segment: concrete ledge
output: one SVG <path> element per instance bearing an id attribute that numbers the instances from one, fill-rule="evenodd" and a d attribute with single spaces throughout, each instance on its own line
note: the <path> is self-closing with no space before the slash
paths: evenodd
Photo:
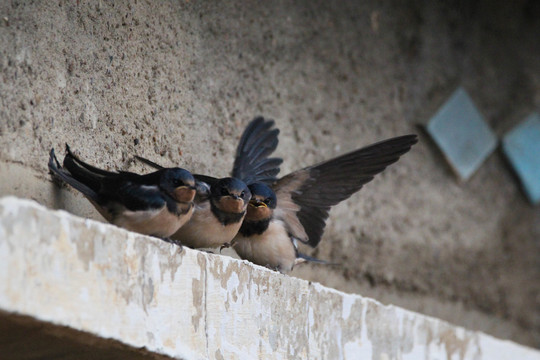
<path id="1" fill-rule="evenodd" d="M 62 211 L 51 211 L 31 201 L 8 197 L 0 200 L 0 308 L 85 331 L 178 358 L 196 359 L 274 358 L 399 359 L 540 359 L 540 352 L 480 333 L 453 326 L 445 322 L 391 306 L 384 306 L 377 302 L 357 295 L 346 294 L 227 257 L 185 249 L 181 254 L 176 247 L 155 239 L 139 235 L 99 222 L 79 218 Z"/>

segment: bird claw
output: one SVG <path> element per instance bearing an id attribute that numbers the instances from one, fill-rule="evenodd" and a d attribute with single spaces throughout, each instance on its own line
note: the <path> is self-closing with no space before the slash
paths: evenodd
<path id="1" fill-rule="evenodd" d="M 277 266 L 273 266 L 269 264 L 267 264 L 264 266 L 270 270 L 277 272 L 281 272 L 280 269 L 279 265 Z"/>
<path id="2" fill-rule="evenodd" d="M 231 243 L 227 242 L 228 243 L 225 243 L 221 246 L 219 250 L 220 251 L 220 255 L 222 251 L 224 248 L 229 248 L 231 247 Z"/>
<path id="3" fill-rule="evenodd" d="M 180 253 L 184 252 L 183 251 L 183 246 L 179 240 L 174 240 L 168 237 L 164 237 L 166 238 L 162 238 L 160 239 L 168 243 L 179 246 L 180 250 Z"/>

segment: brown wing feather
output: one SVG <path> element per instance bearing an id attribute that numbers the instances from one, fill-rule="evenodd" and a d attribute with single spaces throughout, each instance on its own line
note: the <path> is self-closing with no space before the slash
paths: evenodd
<path id="1" fill-rule="evenodd" d="M 308 242 L 308 237 L 303 226 L 298 219 L 297 214 L 301 209 L 300 205 L 293 201 L 292 197 L 295 192 L 308 180 L 310 175 L 308 170 L 304 169 L 290 174 L 282 178 L 276 182 L 273 188 L 276 194 L 277 200 L 277 206 L 274 212 L 274 216 L 284 221 L 290 234 L 304 242 Z"/>
<path id="2" fill-rule="evenodd" d="M 291 235 L 313 247 L 318 245 L 325 227 L 330 207 L 346 199 L 359 190 L 389 165 L 395 162 L 417 142 L 417 135 L 407 135 L 383 141 L 346 154 L 319 164 L 292 173 L 279 180 L 274 186 L 278 199 L 276 213 L 288 226 Z"/>

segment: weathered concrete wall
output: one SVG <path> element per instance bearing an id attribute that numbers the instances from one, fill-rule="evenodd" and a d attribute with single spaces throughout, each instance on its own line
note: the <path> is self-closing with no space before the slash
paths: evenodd
<path id="1" fill-rule="evenodd" d="M 178 247 L 153 238 L 138 235 L 113 226 L 76 217 L 63 211 L 50 211 L 33 202 L 9 197 L 0 200 L 0 308 L 34 316 L 47 321 L 61 324 L 164 354 L 187 359 L 293 358 L 298 359 L 521 359 L 540 359 L 540 352 L 507 341 L 503 341 L 393 306 L 385 306 L 373 300 L 356 295 L 347 294 L 228 257 L 185 249 L 182 253 Z"/>
<path id="2" fill-rule="evenodd" d="M 399 2 L 370 0 L 366 1 L 233 2 L 71 1 L 0 1 L 0 194 L 15 194 L 84 216 L 101 219 L 82 197 L 70 191 L 57 191 L 46 172 L 48 149 L 70 143 L 80 156 L 101 167 L 143 170 L 131 161 L 134 152 L 168 165 L 180 164 L 196 172 L 222 176 L 229 172 L 234 148 L 243 127 L 256 113 L 275 118 L 283 132 L 278 153 L 285 158 L 284 173 L 384 138 L 417 131 L 415 124 L 426 119 L 457 84 L 465 86 L 499 137 L 540 104 L 540 28 L 538 2 L 532 0 L 516 2 L 494 1 Z M 468 183 L 458 184 L 432 143 L 422 135 L 414 150 L 350 200 L 334 209 L 318 256 L 344 265 L 333 268 L 308 266 L 294 270 L 293 275 L 402 306 L 534 346 L 540 345 L 540 260 L 540 210 L 529 207 L 501 156 L 495 153 Z"/>

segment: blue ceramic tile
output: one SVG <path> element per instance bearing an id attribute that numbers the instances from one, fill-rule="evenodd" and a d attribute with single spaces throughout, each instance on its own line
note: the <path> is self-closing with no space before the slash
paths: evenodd
<path id="1" fill-rule="evenodd" d="M 540 202 L 540 114 L 534 113 L 530 115 L 519 125 L 506 134 L 503 140 L 503 150 L 519 177 L 527 195 L 532 204 L 536 204 Z"/>
<path id="2" fill-rule="evenodd" d="M 461 179 L 466 180 L 474 173 L 494 150 L 497 144 L 497 139 L 487 124 L 467 93 L 463 88 L 458 88 L 447 101 L 430 120 L 427 126 L 427 130 L 441 150 L 452 167 Z"/>

